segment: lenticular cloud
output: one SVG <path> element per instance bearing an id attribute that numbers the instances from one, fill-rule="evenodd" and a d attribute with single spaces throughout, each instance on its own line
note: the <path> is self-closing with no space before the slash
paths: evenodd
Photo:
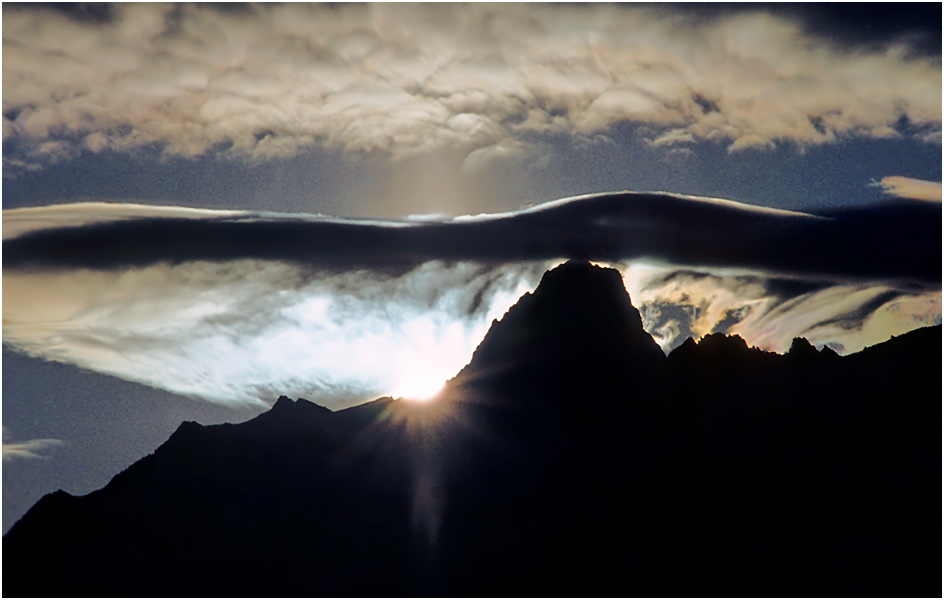
<path id="1" fill-rule="evenodd" d="M 663 194 L 622 193 L 571 198 L 511 213 L 424 221 L 369 221 L 308 215 L 276 215 L 95 204 L 24 209 L 4 212 L 3 342 L 34 357 L 65 362 L 181 394 L 221 403 L 264 404 L 283 394 L 306 397 L 334 408 L 407 392 L 405 383 L 423 381 L 425 389 L 458 373 L 492 324 L 524 293 L 535 288 L 545 271 L 572 255 L 617 266 L 647 329 L 667 352 L 686 339 L 718 331 L 739 334 L 751 345 L 783 353 L 797 335 L 845 354 L 924 325 L 941 323 L 940 261 L 926 249 L 940 245 L 940 204 L 915 202 L 824 216 L 747 206 L 730 201 Z M 889 229 L 910 231 L 913 235 L 888 239 Z"/>

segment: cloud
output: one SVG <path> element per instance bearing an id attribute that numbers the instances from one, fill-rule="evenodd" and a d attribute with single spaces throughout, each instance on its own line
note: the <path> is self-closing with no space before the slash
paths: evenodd
<path id="1" fill-rule="evenodd" d="M 402 274 L 429 260 L 489 262 L 544 261 L 571 257 L 605 261 L 650 258 L 680 265 L 751 268 L 767 272 L 839 279 L 910 279 L 921 285 L 940 286 L 941 263 L 936 251 L 941 244 L 940 205 L 892 205 L 831 212 L 817 215 L 758 207 L 724 200 L 668 194 L 623 192 L 565 199 L 510 213 L 457 218 L 440 222 L 361 220 L 308 215 L 222 214 L 217 218 L 127 218 L 82 226 L 36 230 L 3 241 L 4 270 L 77 268 L 114 269 L 198 261 L 265 260 L 285 262 L 331 272 L 362 270 Z M 123 217 L 139 209 L 124 209 Z"/>
<path id="2" fill-rule="evenodd" d="M 551 267 L 571 255 L 618 264 L 647 328 L 667 351 L 684 337 L 722 330 L 739 334 L 753 345 L 783 351 L 798 334 L 851 351 L 940 318 L 940 206 L 921 203 L 844 211 L 821 216 L 676 195 L 623 193 L 566 199 L 512 213 L 417 221 L 371 221 L 307 215 L 231 214 L 98 203 L 14 211 L 14 226 L 31 228 L 3 241 L 3 342 L 32 356 L 66 362 L 181 394 L 217 402 L 259 405 L 284 394 L 309 398 L 335 408 L 398 392 L 411 373 L 450 378 L 464 366 L 494 318 L 498 318 Z M 90 221 L 83 226 L 61 227 L 74 214 Z"/>
<path id="3" fill-rule="evenodd" d="M 940 61 L 908 53 L 899 38 L 873 39 L 866 50 L 831 43 L 832 35 L 788 15 L 730 10 L 705 20 L 684 10 L 641 6 L 487 5 L 247 5 L 237 12 L 197 5 L 116 4 L 103 19 L 76 19 L 50 9 L 3 6 L 4 139 L 26 149 L 17 159 L 28 165 L 61 159 L 75 152 L 123 151 L 156 144 L 169 154 L 192 156 L 215 151 L 250 160 L 292 156 L 312 146 L 405 158 L 448 151 L 472 158 L 539 150 L 541 135 L 594 136 L 627 121 L 648 125 L 660 146 L 718 139 L 732 150 L 770 147 L 778 143 L 819 144 L 850 136 L 886 136 L 903 116 L 939 143 L 941 122 Z"/>
<path id="4" fill-rule="evenodd" d="M 39 453 L 50 448 L 60 446 L 64 444 L 61 440 L 53 439 L 38 439 L 21 442 L 8 442 L 4 439 L 8 437 L 9 433 L 7 428 L 3 426 L 3 434 L 4 440 L 2 444 L 2 456 L 4 461 L 35 458 L 44 459 L 49 457 Z"/>
<path id="5" fill-rule="evenodd" d="M 2 235 L 4 240 L 13 238 L 28 232 L 59 227 L 75 227 L 91 224 L 138 218 L 177 218 L 186 219 L 236 217 L 249 215 L 246 211 L 226 210 L 209 210 L 184 207 L 158 206 L 126 203 L 81 202 L 68 204 L 3 210 Z"/>
<path id="6" fill-rule="evenodd" d="M 901 176 L 887 176 L 882 178 L 878 184 L 882 188 L 884 193 L 899 197 L 938 203 L 942 203 L 942 184 L 938 182 L 927 181 Z"/>
<path id="7" fill-rule="evenodd" d="M 845 353 L 856 352 L 866 347 L 920 327 L 941 324 L 941 289 L 919 290 L 877 282 L 844 283 L 819 280 L 786 279 L 759 272 L 729 270 L 711 271 L 639 262 L 621 267 L 627 289 L 641 311 L 647 329 L 667 352 L 681 344 L 689 336 L 697 339 L 714 332 L 739 335 L 751 345 L 766 350 L 782 353 L 789 349 L 794 337 L 805 337 L 816 346 L 828 345 Z"/>
<path id="8" fill-rule="evenodd" d="M 410 374 L 437 375 L 443 382 L 463 368 L 493 319 L 498 318 L 525 292 L 533 289 L 548 264 L 512 264 L 492 266 L 431 261 L 397 277 L 361 270 L 334 274 L 306 272 L 305 268 L 269 261 L 237 261 L 218 264 L 201 262 L 112 271 L 71 270 L 52 273 L 4 272 L 3 341 L 32 356 L 69 363 L 188 396 L 224 403 L 260 405 L 283 394 L 310 398 L 335 409 L 389 394 L 397 395 Z"/>
<path id="9" fill-rule="evenodd" d="M 23 173 L 40 171 L 44 168 L 42 163 L 29 161 L 3 156 L 3 178 L 14 178 Z"/>

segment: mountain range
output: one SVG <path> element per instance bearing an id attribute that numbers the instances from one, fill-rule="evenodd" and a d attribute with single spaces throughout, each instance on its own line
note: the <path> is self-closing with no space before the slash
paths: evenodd
<path id="1" fill-rule="evenodd" d="M 335 413 L 308 400 L 280 397 L 271 410 L 245 423 L 205 426 L 185 421 L 161 447 L 112 479 L 103 489 L 81 497 L 61 491 L 45 496 L 3 537 L 3 593 L 9 596 L 941 596 L 941 327 L 922 328 L 846 357 L 798 338 L 784 356 L 751 348 L 739 337 L 716 334 L 688 341 L 666 357 L 645 330 L 617 271 L 573 260 L 546 273 L 540 284 L 493 324 L 467 366 L 430 401 L 383 398 Z"/>

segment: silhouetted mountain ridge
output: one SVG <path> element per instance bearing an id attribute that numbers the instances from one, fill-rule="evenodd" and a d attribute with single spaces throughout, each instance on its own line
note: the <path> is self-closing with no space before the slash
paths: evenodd
<path id="1" fill-rule="evenodd" d="M 844 358 L 797 338 L 785 356 L 749 348 L 742 338 L 717 334 L 686 342 L 666 357 L 645 331 L 616 271 L 573 260 L 547 273 L 540 284 L 493 324 L 468 364 L 431 403 L 384 398 L 335 413 L 308 400 L 280 397 L 270 411 L 239 425 L 182 424 L 166 443 L 92 494 L 78 498 L 61 491 L 43 498 L 4 538 L 6 595 L 194 596 L 940 596 L 940 326 L 918 330 Z"/>
<path id="2" fill-rule="evenodd" d="M 661 362 L 663 354 L 649 334 L 644 331 L 640 315 L 629 299 L 620 274 L 616 270 L 594 266 L 588 262 L 571 260 L 545 274 L 535 292 L 525 294 L 507 313 L 501 321 L 495 321 L 460 377 L 473 373 L 477 375 L 493 370 L 504 370 L 519 366 L 522 361 L 539 362 L 567 360 L 595 360 L 612 361 L 613 357 L 632 360 L 644 366 Z"/>

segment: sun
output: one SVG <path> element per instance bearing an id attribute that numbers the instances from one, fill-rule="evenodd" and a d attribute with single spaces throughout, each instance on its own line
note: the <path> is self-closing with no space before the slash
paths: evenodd
<path id="1" fill-rule="evenodd" d="M 418 369 L 401 372 L 397 379 L 394 390 L 393 397 L 421 401 L 428 401 L 437 395 L 442 389 L 446 383 L 441 374 L 426 369 L 418 368 Z"/>

